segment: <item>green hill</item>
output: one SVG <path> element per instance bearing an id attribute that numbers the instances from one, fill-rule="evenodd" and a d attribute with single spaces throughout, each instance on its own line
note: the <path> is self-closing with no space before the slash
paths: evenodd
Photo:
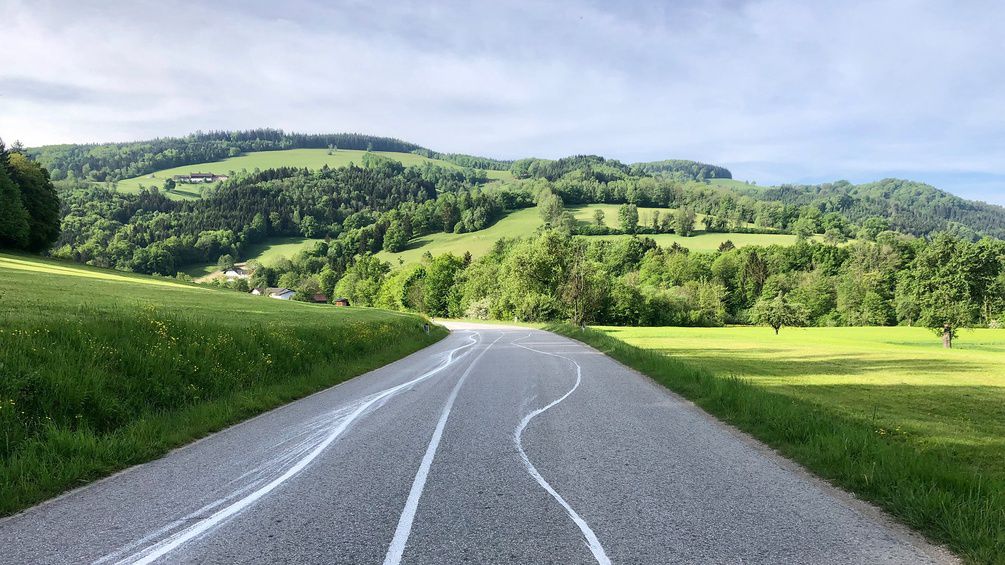
<path id="1" fill-rule="evenodd" d="M 541 227 L 543 223 L 536 208 L 528 208 L 510 213 L 488 228 L 480 231 L 460 234 L 452 233 L 434 233 L 413 239 L 404 251 L 396 253 L 382 252 L 377 256 L 393 265 L 417 263 L 427 251 L 434 256 L 445 253 L 461 255 L 468 251 L 476 258 L 488 252 L 496 241 L 502 238 L 525 237 Z M 796 242 L 796 236 L 785 234 L 708 233 L 699 233 L 688 238 L 674 234 L 657 234 L 640 236 L 653 238 L 660 246 L 670 246 L 677 243 L 694 251 L 712 251 L 718 249 L 719 245 L 728 240 L 738 247 L 749 245 L 788 245 Z M 605 225 L 616 227 L 618 205 L 592 204 L 568 208 L 579 222 L 585 223 L 591 220 L 595 210 L 603 210 L 605 214 Z M 593 239 L 625 239 L 632 236 L 622 235 L 582 236 Z M 655 210 L 666 211 L 670 209 L 648 208 L 638 208 L 642 217 Z"/>
<path id="2" fill-rule="evenodd" d="M 219 175 L 226 175 L 232 172 L 262 170 L 285 167 L 320 169 L 326 165 L 331 168 L 343 167 L 353 163 L 360 165 L 366 152 L 358 150 L 338 150 L 330 155 L 328 149 L 292 149 L 286 150 L 252 152 L 218 161 L 180 166 L 122 180 L 116 184 L 117 190 L 127 193 L 136 193 L 143 187 L 162 187 L 165 181 L 175 175 L 186 175 L 194 173 L 211 173 Z M 419 165 L 429 163 L 454 169 L 463 169 L 459 165 L 446 161 L 434 159 L 411 153 L 393 152 L 373 152 L 378 155 L 396 160 L 406 166 Z M 172 198 L 181 199 L 200 198 L 200 184 L 178 184 L 176 190 L 169 194 Z M 511 178 L 509 171 L 487 170 L 485 175 L 494 180 Z"/>
<path id="3" fill-rule="evenodd" d="M 411 240 L 405 250 L 395 253 L 383 251 L 378 254 L 379 258 L 389 262 L 393 265 L 418 263 L 426 252 L 435 255 L 450 253 L 460 256 L 469 251 L 474 258 L 486 254 L 498 239 L 524 237 L 535 232 L 543 223 L 536 208 L 526 208 L 509 213 L 487 229 L 460 234 L 439 232 L 417 237 Z M 690 237 L 668 234 L 643 235 L 654 239 L 660 246 L 670 246 L 677 243 L 694 251 L 712 251 L 728 240 L 738 247 L 750 245 L 788 245 L 796 242 L 796 236 L 786 234 L 698 233 Z M 299 237 L 276 237 L 249 247 L 240 260 L 255 260 L 270 266 L 280 257 L 293 258 L 300 250 L 322 240 Z M 593 204 L 569 208 L 577 220 L 583 223 L 591 221 L 595 210 L 603 210 L 605 214 L 605 226 L 616 227 L 618 205 Z M 216 270 L 216 263 L 188 265 L 184 272 L 195 277 L 204 276 Z M 632 236 L 623 235 L 581 236 L 598 239 L 624 239 Z M 643 217 L 655 210 L 665 212 L 671 209 L 649 208 L 642 207 L 638 211 Z"/>
<path id="4" fill-rule="evenodd" d="M 0 254 L 0 368 L 0 431 L 0 515 L 7 514 L 124 467 L 152 459 L 181 444 L 248 417 L 390 362 L 441 338 L 446 332 L 437 328 L 428 337 L 422 330 L 422 317 L 371 309 L 346 308 L 276 300 L 192 285 L 170 279 L 130 274 L 23 256 Z"/>
<path id="5" fill-rule="evenodd" d="M 543 224 L 537 208 L 526 208 L 509 214 L 485 229 L 468 233 L 434 233 L 416 238 L 410 241 L 406 249 L 398 253 L 380 252 L 378 256 L 394 265 L 417 262 L 426 251 L 434 255 L 445 253 L 461 255 L 467 250 L 474 258 L 487 253 L 496 240 L 506 237 L 524 237 L 534 232 Z M 796 242 L 796 236 L 783 233 L 697 233 L 689 237 L 668 233 L 657 233 L 640 237 L 650 237 L 660 245 L 667 246 L 677 243 L 694 251 L 711 251 L 719 248 L 720 244 L 730 239 L 738 248 L 747 245 L 787 245 Z M 590 222 L 595 210 L 604 210 L 604 224 L 613 227 L 617 225 L 618 209 L 617 204 L 589 204 L 569 208 L 580 222 Z M 581 236 L 593 239 L 627 239 L 630 235 L 619 234 L 615 235 L 587 235 Z M 667 208 L 639 208 L 639 214 L 643 217 L 652 210 L 671 211 Z M 698 228 L 701 219 L 699 215 Z"/>

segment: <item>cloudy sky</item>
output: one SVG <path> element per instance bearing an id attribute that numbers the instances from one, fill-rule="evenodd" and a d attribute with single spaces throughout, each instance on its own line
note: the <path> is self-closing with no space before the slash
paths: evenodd
<path id="1" fill-rule="evenodd" d="M 398 137 L 435 149 L 507 158 L 595 153 L 628 161 L 687 158 L 725 165 L 738 177 L 763 184 L 847 179 L 857 182 L 892 176 L 923 180 L 964 196 L 1005 204 L 1005 3 L 994 1 L 767 1 L 649 2 L 437 1 L 257 2 L 91 1 L 0 0 L 0 38 L 6 55 L 0 69 L 0 137 L 33 145 L 66 142 L 122 141 L 184 134 L 197 130 L 273 127 L 306 132 L 354 131 Z"/>

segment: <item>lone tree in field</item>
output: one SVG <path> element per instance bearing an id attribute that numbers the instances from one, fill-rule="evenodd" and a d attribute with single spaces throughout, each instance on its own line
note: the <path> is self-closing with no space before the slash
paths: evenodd
<path id="1" fill-rule="evenodd" d="M 992 246 L 981 242 L 975 243 L 957 239 L 948 234 L 938 233 L 918 254 L 910 266 L 899 275 L 898 290 L 905 302 L 909 302 L 917 308 L 917 323 L 928 328 L 941 337 L 944 348 L 951 348 L 960 328 L 971 327 L 980 321 L 981 304 L 992 298 L 987 292 L 994 287 L 986 283 L 995 276 L 1001 264 Z"/>
<path id="2" fill-rule="evenodd" d="M 777 335 L 782 326 L 802 326 L 808 323 L 808 313 L 806 307 L 801 303 L 789 301 L 781 291 L 774 299 L 761 298 L 754 306 L 751 312 L 751 319 L 756 323 L 772 327 Z"/>
<path id="3" fill-rule="evenodd" d="M 601 209 L 596 209 L 593 214 L 593 221 L 594 225 L 600 227 L 605 225 L 605 212 Z"/>
<path id="4" fill-rule="evenodd" d="M 634 204 L 625 204 L 619 207 L 619 219 L 622 230 L 626 233 L 633 234 L 637 232 L 639 223 L 639 215 L 637 206 Z"/>
<path id="5" fill-rule="evenodd" d="M 695 229 L 696 215 L 695 211 L 688 207 L 680 207 L 675 214 L 674 226 L 676 233 L 687 238 L 693 235 Z"/>

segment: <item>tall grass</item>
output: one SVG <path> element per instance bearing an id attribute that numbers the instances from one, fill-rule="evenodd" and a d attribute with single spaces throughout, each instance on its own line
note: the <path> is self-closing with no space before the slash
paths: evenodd
<path id="1" fill-rule="evenodd" d="M 377 311 L 312 307 L 218 291 L 184 288 L 174 293 L 154 287 L 52 274 L 0 271 L 0 515 L 9 514 L 67 489 L 162 454 L 172 448 L 266 410 L 337 383 L 401 357 L 442 338 L 447 332 L 436 326 L 427 336 L 418 317 Z M 254 315 L 249 307 L 263 310 Z"/>
<path id="2" fill-rule="evenodd" d="M 845 417 L 823 405 L 772 392 L 735 377 L 720 376 L 660 353 L 635 347 L 600 332 L 556 324 L 546 329 L 580 340 L 647 375 L 719 418 L 745 431 L 824 478 L 880 506 L 907 525 L 944 544 L 972 563 L 1005 563 L 1005 485 L 1000 480 L 984 476 L 959 462 L 907 442 L 875 425 Z"/>

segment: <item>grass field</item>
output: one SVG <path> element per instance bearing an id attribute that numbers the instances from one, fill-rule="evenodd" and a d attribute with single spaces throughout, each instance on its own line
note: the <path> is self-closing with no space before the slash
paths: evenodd
<path id="1" fill-rule="evenodd" d="M 293 149 L 289 150 L 252 152 L 221 161 L 183 166 L 163 170 L 150 174 L 118 181 L 117 190 L 128 193 L 138 192 L 141 186 L 149 187 L 154 186 L 161 188 L 165 180 L 177 175 L 199 172 L 219 174 L 226 174 L 232 171 L 292 167 L 319 169 L 326 165 L 332 168 L 346 166 L 351 163 L 361 165 L 365 152 L 356 150 L 339 150 L 330 156 L 327 149 Z M 416 154 L 395 152 L 374 152 L 378 155 L 394 159 L 408 166 L 432 163 L 451 168 L 462 168 L 454 164 L 440 160 L 429 159 Z M 199 185 L 179 185 L 172 197 L 179 198 L 199 198 Z M 511 179 L 511 172 L 490 170 L 485 172 L 490 179 Z"/>
<path id="2" fill-rule="evenodd" d="M 439 326 L 427 337 L 417 316 L 385 311 L 280 301 L 160 279 L 0 253 L 0 515 L 7 514 L 124 467 L 158 457 L 170 449 L 238 421 L 392 361 L 433 342 L 446 334 Z"/>
<path id="3" fill-rule="evenodd" d="M 462 255 L 467 251 L 475 257 L 483 255 L 489 251 L 497 240 L 504 238 L 522 237 L 533 234 L 536 229 L 543 224 L 536 208 L 527 208 L 512 212 L 488 228 L 475 232 L 459 234 L 441 232 L 414 238 L 405 250 L 398 253 L 381 252 L 378 256 L 396 266 L 401 262 L 408 264 L 418 262 L 426 251 L 435 255 L 450 253 Z"/>
<path id="4" fill-rule="evenodd" d="M 477 232 L 458 234 L 436 233 L 413 239 L 405 250 L 398 253 L 380 252 L 379 257 L 395 266 L 400 262 L 407 264 L 418 262 L 427 250 L 434 255 L 449 253 L 460 255 L 469 250 L 474 258 L 483 255 L 489 251 L 496 240 L 505 237 L 523 237 L 533 234 L 543 223 L 536 208 L 527 208 L 510 213 L 488 228 Z M 739 247 L 747 245 L 788 245 L 795 242 L 796 236 L 784 234 L 700 233 L 691 237 L 684 237 L 673 234 L 644 235 L 655 239 L 660 246 L 670 246 L 674 241 L 694 251 L 715 251 L 722 242 L 729 240 Z M 618 205 L 592 204 L 568 208 L 577 219 L 583 222 L 591 221 L 595 210 L 600 209 L 605 212 L 605 224 L 614 228 L 618 223 Z M 587 236 L 592 238 L 615 239 L 631 237 L 627 235 L 611 235 L 607 236 Z M 655 208 L 640 208 L 640 214 L 643 218 Z"/>
<path id="5" fill-rule="evenodd" d="M 462 255 L 467 251 L 477 258 L 487 253 L 498 239 L 524 237 L 533 234 L 543 223 L 536 208 L 524 208 L 510 213 L 488 228 L 477 232 L 459 234 L 438 232 L 412 239 L 405 250 L 397 253 L 379 252 L 378 257 L 391 263 L 393 267 L 403 264 L 412 264 L 420 261 L 423 254 L 428 251 L 435 256 L 446 253 Z M 656 234 L 643 236 L 653 238 L 660 246 L 670 246 L 675 242 L 694 251 L 715 251 L 725 240 L 730 240 L 738 247 L 750 245 L 790 245 L 796 241 L 796 236 L 785 234 L 699 233 L 690 237 L 684 237 L 673 234 Z M 249 247 L 241 260 L 255 260 L 268 265 L 280 257 L 292 258 L 297 252 L 319 240 L 299 237 L 277 237 Z M 618 224 L 618 205 L 602 204 L 593 204 L 568 208 L 578 220 L 584 222 L 592 221 L 594 211 L 601 208 L 605 213 L 605 224 L 615 228 Z M 205 276 L 216 270 L 216 263 L 188 265 L 183 271 L 193 277 Z M 610 235 L 606 236 L 587 236 L 592 238 L 612 240 L 631 237 L 627 235 Z M 640 214 L 643 218 L 654 210 L 667 210 L 654 208 L 639 208 Z"/>
<path id="6" fill-rule="evenodd" d="M 282 257 L 291 259 L 302 249 L 322 240 L 323 239 L 313 239 L 296 236 L 289 237 L 278 237 L 270 238 L 266 241 L 248 246 L 244 253 L 243 261 L 255 260 L 266 266 L 272 266 L 276 260 Z M 182 271 L 195 278 L 205 276 L 217 271 L 217 263 L 200 263 L 186 266 Z"/>
<path id="7" fill-rule="evenodd" d="M 920 328 L 784 328 L 778 337 L 769 328 L 603 328 L 583 334 L 568 328 L 560 330 L 595 345 L 686 396 L 710 412 L 752 434 L 831 481 L 878 504 L 909 525 L 946 544 L 973 563 L 1005 563 L 1005 330 L 964 331 L 953 350 L 944 350 L 935 334 Z"/>

